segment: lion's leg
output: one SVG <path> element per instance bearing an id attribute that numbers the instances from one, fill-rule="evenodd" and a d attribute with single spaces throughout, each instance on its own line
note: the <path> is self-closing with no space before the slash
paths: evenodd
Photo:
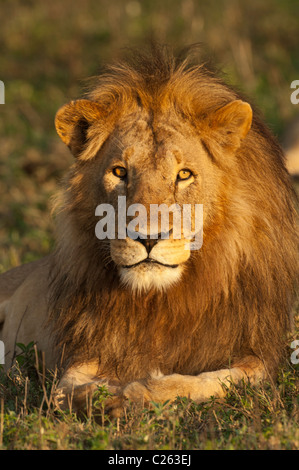
<path id="1" fill-rule="evenodd" d="M 115 395 L 118 393 L 119 389 L 117 382 L 108 381 L 105 377 L 101 377 L 99 373 L 98 362 L 89 362 L 78 366 L 73 366 L 66 370 L 59 383 L 55 399 L 55 402 L 58 407 L 62 409 L 69 409 L 76 411 L 85 409 L 91 399 L 93 394 L 99 386 L 106 386 L 109 392 Z"/>
<path id="2" fill-rule="evenodd" d="M 206 401 L 212 396 L 219 398 L 225 396 L 227 387 L 233 383 L 237 383 L 243 380 L 250 381 L 253 385 L 266 378 L 266 371 L 261 361 L 253 356 L 244 359 L 240 363 L 229 369 L 222 369 L 217 371 L 201 373 L 199 376 L 191 376 L 175 374 L 164 376 L 162 374 L 154 376 L 146 380 L 133 382 L 124 388 L 123 393 L 124 397 L 133 401 L 146 402 L 146 401 L 163 402 L 175 400 L 177 396 L 187 397 L 197 402 L 202 402 Z"/>
<path id="3" fill-rule="evenodd" d="M 175 400 L 178 396 L 187 397 L 197 402 L 205 402 L 212 396 L 219 398 L 224 397 L 227 389 L 232 383 L 236 384 L 243 380 L 248 381 L 252 384 L 256 384 L 265 379 L 267 374 L 263 364 L 257 357 L 249 356 L 234 364 L 232 368 L 209 372 L 205 372 L 195 376 L 175 374 L 165 376 L 160 373 L 153 373 L 150 378 L 130 383 L 121 390 L 120 384 L 100 376 L 97 362 L 91 362 L 69 368 L 63 376 L 58 386 L 56 401 L 60 408 L 76 411 L 84 409 L 94 393 L 99 386 L 105 385 L 115 397 L 107 402 L 107 407 L 112 414 L 117 415 L 118 409 L 122 407 L 125 398 L 135 402 L 148 402 L 152 401 L 162 403 Z"/>

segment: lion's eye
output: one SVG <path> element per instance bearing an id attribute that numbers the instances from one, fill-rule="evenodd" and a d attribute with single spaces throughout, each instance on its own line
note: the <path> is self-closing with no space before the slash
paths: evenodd
<path id="1" fill-rule="evenodd" d="M 186 169 L 182 169 L 182 171 L 181 169 L 177 175 L 177 180 L 180 181 L 189 179 L 193 174 L 190 170 Z"/>
<path id="2" fill-rule="evenodd" d="M 114 168 L 113 169 L 112 171 L 115 176 L 121 179 L 125 179 L 125 178 L 127 175 L 127 170 L 123 167 L 118 166 Z"/>

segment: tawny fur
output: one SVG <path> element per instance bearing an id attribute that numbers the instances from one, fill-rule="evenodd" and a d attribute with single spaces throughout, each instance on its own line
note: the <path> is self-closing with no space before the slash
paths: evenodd
<path id="1" fill-rule="evenodd" d="M 187 61 L 179 63 L 165 49 L 156 49 L 152 55 L 138 55 L 133 62 L 114 65 L 98 79 L 87 99 L 76 102 L 58 112 L 56 122 L 58 133 L 77 158 L 67 178 L 57 204 L 58 237 L 57 248 L 49 263 L 48 324 L 52 331 L 57 358 L 63 353 L 65 369 L 77 371 L 86 364 L 92 364 L 91 382 L 96 378 L 123 387 L 126 398 L 164 400 L 182 393 L 200 401 L 219 390 L 207 387 L 208 381 L 249 378 L 258 379 L 275 375 L 283 354 L 285 336 L 291 324 L 291 310 L 298 274 L 298 236 L 296 222 L 295 198 L 280 146 L 254 110 L 251 130 L 247 106 L 239 95 L 201 65 L 190 67 Z M 121 283 L 118 267 L 112 259 L 108 241 L 98 241 L 94 233 L 96 204 L 108 201 L 115 204 L 117 191 L 108 177 L 103 185 L 104 171 L 116 150 L 130 160 L 131 153 L 140 155 L 136 172 L 136 182 L 126 194 L 129 202 L 172 202 L 171 186 L 159 185 L 154 168 L 160 168 L 159 173 L 165 180 L 169 166 L 163 164 L 164 154 L 158 149 L 177 151 L 170 144 L 175 137 L 180 161 L 198 147 L 192 158 L 199 160 L 200 175 L 184 194 L 175 196 L 180 203 L 193 201 L 192 189 L 206 210 L 203 247 L 182 263 L 183 269 L 178 282 L 164 290 L 133 291 Z M 223 106 L 236 102 L 223 113 L 226 122 L 221 123 Z M 156 369 L 162 373 L 159 377 L 149 378 Z M 207 378 L 202 373 L 213 371 L 214 375 Z"/>

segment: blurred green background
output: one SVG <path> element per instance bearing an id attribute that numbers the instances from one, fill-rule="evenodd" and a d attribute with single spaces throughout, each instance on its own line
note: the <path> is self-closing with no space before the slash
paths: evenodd
<path id="1" fill-rule="evenodd" d="M 171 44 L 175 50 L 196 42 L 203 43 L 204 57 L 210 57 L 225 73 L 229 82 L 238 86 L 260 108 L 273 131 L 281 141 L 289 124 L 298 112 L 298 107 L 290 102 L 290 83 L 299 77 L 299 0 L 213 0 L 209 1 L 191 0 L 52 0 L 48 2 L 29 0 L 1 0 L 0 59 L 0 78 L 6 86 L 6 104 L 0 107 L 0 271 L 47 254 L 53 245 L 53 223 L 50 216 L 51 198 L 57 188 L 58 181 L 72 162 L 72 157 L 56 135 L 53 122 L 56 110 L 67 101 L 81 96 L 85 78 L 98 74 L 102 65 L 119 56 L 124 46 L 145 46 L 151 36 L 160 42 Z"/>

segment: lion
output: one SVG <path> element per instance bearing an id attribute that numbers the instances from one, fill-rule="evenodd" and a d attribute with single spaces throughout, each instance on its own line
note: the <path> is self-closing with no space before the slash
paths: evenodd
<path id="1" fill-rule="evenodd" d="M 284 355 L 285 338 L 292 324 L 291 312 L 298 278 L 298 239 L 295 196 L 285 164 L 283 152 L 257 111 L 235 90 L 201 63 L 193 65 L 188 58 L 179 60 L 165 47 L 156 47 L 151 53 L 135 53 L 133 58 L 115 63 L 93 82 L 93 86 L 84 98 L 73 101 L 59 108 L 55 120 L 57 133 L 73 154 L 74 162 L 56 201 L 57 241 L 55 250 L 45 258 L 9 271 L 0 276 L 0 315 L 7 367 L 14 363 L 17 343 L 34 342 L 44 352 L 47 368 L 58 366 L 61 373 L 58 402 L 62 408 L 69 406 L 71 396 L 74 409 L 80 409 L 99 385 L 106 385 L 115 398 L 110 407 L 123 406 L 126 400 L 137 402 L 163 402 L 183 396 L 202 403 L 212 396 L 222 398 L 232 383 L 248 381 L 254 385 L 266 380 L 274 380 Z M 200 249 L 192 251 L 190 237 L 174 238 L 173 230 L 178 229 L 172 217 L 167 237 L 162 237 L 158 224 L 154 235 L 147 227 L 135 237 L 100 239 L 95 236 L 96 206 L 108 203 L 118 216 L 118 200 L 122 196 L 126 198 L 126 208 L 141 203 L 148 213 L 152 204 L 203 205 L 203 243 Z M 125 225 L 132 221 L 132 215 L 126 214 Z"/>

